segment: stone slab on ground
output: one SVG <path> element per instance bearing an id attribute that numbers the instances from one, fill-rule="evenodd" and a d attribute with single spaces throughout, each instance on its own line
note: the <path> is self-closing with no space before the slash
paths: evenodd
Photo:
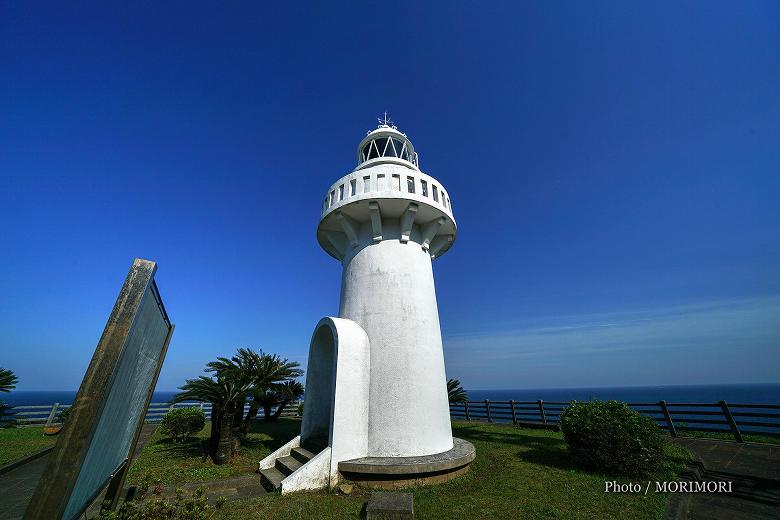
<path id="1" fill-rule="evenodd" d="M 48 459 L 48 454 L 17 467 L 0 476 L 0 505 L 1 517 L 5 520 L 18 520 L 22 518 L 35 488 L 45 469 Z"/>
<path id="2" fill-rule="evenodd" d="M 413 505 L 413 495 L 410 493 L 403 493 L 383 492 L 380 491 L 371 493 L 366 509 L 366 520 L 410 520 L 414 518 Z"/>
<path id="3" fill-rule="evenodd" d="M 733 441 L 697 438 L 678 437 L 672 442 L 685 447 L 694 452 L 708 470 L 715 470 L 729 473 L 735 475 L 742 475 L 772 480 L 780 481 L 780 445 L 759 443 L 738 443 Z"/>
<path id="4" fill-rule="evenodd" d="M 696 493 L 671 496 L 666 518 L 698 520 L 737 520 L 741 519 L 766 520 L 780 518 L 780 446 L 776 445 L 693 438 L 675 438 L 673 442 L 692 451 L 697 459 L 693 480 L 706 481 L 732 482 L 732 493 Z"/>

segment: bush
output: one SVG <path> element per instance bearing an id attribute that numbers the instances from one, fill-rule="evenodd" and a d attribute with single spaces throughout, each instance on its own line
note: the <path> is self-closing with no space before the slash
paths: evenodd
<path id="1" fill-rule="evenodd" d="M 65 424 L 67 421 L 72 409 L 72 405 L 71 407 L 64 408 L 60 409 L 60 410 L 58 414 L 60 423 Z"/>
<path id="2" fill-rule="evenodd" d="M 190 496 L 185 496 L 183 489 L 176 489 L 173 501 L 160 498 L 153 498 L 146 500 L 140 499 L 123 503 L 116 512 L 102 510 L 96 520 L 147 520 L 154 519 L 187 520 L 210 520 L 225 503 L 224 497 L 219 497 L 215 507 L 209 506 L 205 494 L 205 489 L 201 486 Z"/>
<path id="3" fill-rule="evenodd" d="M 570 451 L 579 463 L 588 468 L 596 471 L 627 476 L 645 476 L 658 469 L 663 461 L 663 452 L 665 437 L 662 431 L 653 420 L 630 408 L 627 404 L 615 401 L 595 401 L 584 403 L 575 403 L 568 407 L 560 416 L 560 426 Z"/>
<path id="4" fill-rule="evenodd" d="M 0 428 L 9 428 L 15 426 L 16 422 L 13 416 L 15 413 L 10 411 L 14 407 L 6 405 L 4 401 L 0 401 Z"/>
<path id="5" fill-rule="evenodd" d="M 170 436 L 174 442 L 182 442 L 192 435 L 202 430 L 205 425 L 205 414 L 200 408 L 188 407 L 186 408 L 175 408 L 166 413 L 163 418 L 161 424 L 161 431 L 165 434 Z"/>

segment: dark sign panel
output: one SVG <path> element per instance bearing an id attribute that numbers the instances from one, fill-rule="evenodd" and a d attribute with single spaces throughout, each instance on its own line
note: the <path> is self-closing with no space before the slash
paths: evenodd
<path id="1" fill-rule="evenodd" d="M 109 483 L 114 495 L 121 487 L 127 467 L 127 462 L 134 449 L 173 330 L 153 278 L 157 266 L 154 262 L 136 259 L 123 286 L 77 395 L 67 426 L 62 431 L 49 458 L 46 469 L 35 491 L 25 516 L 27 520 L 40 519 L 72 520 L 82 514 Z M 116 502 L 116 496 L 106 496 L 109 501 Z"/>

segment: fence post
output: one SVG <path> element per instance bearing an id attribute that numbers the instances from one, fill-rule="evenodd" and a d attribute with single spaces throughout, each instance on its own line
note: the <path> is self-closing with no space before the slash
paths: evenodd
<path id="1" fill-rule="evenodd" d="M 515 402 L 514 400 L 510 400 L 510 401 L 512 420 L 513 425 L 516 425 L 517 423 L 516 415 Z"/>
<path id="2" fill-rule="evenodd" d="M 736 423 L 725 400 L 721 400 L 719 403 L 726 419 L 733 434 L 735 438 L 736 442 L 742 443 L 743 439 Z"/>
<path id="3" fill-rule="evenodd" d="M 470 402 L 466 401 L 464 403 L 465 416 L 467 421 L 470 421 L 469 407 L 469 403 Z"/>
<path id="4" fill-rule="evenodd" d="M 490 401 L 486 399 L 485 401 L 487 420 L 487 422 L 492 422 L 490 411 Z"/>
<path id="5" fill-rule="evenodd" d="M 543 400 L 539 399 L 538 404 L 540 415 L 541 420 L 546 426 L 547 422 L 543 404 Z"/>
<path id="6" fill-rule="evenodd" d="M 670 435 L 673 437 L 677 437 L 676 429 L 671 416 L 668 410 L 667 405 L 665 400 L 661 400 L 658 404 L 664 416 L 666 421 L 669 428 Z"/>
<path id="7" fill-rule="evenodd" d="M 49 427 L 52 423 L 56 415 L 56 412 L 59 406 L 59 403 L 54 403 L 53 405 L 50 413 L 45 424 L 45 427 Z"/>

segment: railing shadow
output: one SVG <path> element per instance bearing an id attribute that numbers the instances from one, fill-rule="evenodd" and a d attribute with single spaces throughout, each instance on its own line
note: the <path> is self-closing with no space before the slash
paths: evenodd
<path id="1" fill-rule="evenodd" d="M 453 433 L 464 440 L 491 443 L 499 443 L 513 445 L 520 449 L 516 454 L 517 458 L 525 462 L 547 466 L 569 471 L 582 469 L 573 462 L 565 443 L 560 437 L 541 435 L 529 435 L 510 425 L 503 426 L 509 430 L 505 433 L 498 431 L 486 431 L 479 429 L 479 425 L 464 425 L 458 427 Z"/>

